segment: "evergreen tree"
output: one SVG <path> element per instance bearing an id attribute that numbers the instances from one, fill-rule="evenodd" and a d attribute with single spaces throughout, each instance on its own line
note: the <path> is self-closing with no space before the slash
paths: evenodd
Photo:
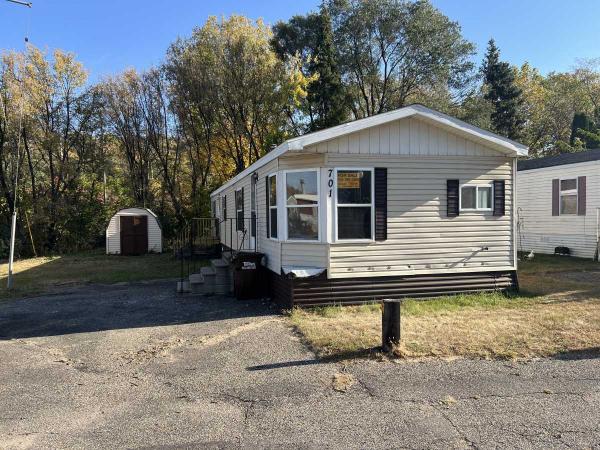
<path id="1" fill-rule="evenodd" d="M 313 104 L 316 110 L 316 116 L 311 127 L 311 131 L 322 129 L 337 125 L 347 120 L 347 105 L 345 92 L 343 87 L 336 57 L 336 53 L 330 16 L 326 8 L 323 8 L 319 16 L 319 25 L 317 33 L 317 44 L 310 65 L 311 74 L 317 74 L 318 78 L 308 86 L 309 101 Z"/>
<path id="2" fill-rule="evenodd" d="M 573 146 L 579 141 L 582 146 L 587 149 L 591 149 L 600 148 L 600 128 L 598 125 L 598 109 L 595 109 L 594 116 L 596 119 L 596 124 L 586 113 L 575 113 L 572 121 L 571 128 L 570 145 Z"/>
<path id="3" fill-rule="evenodd" d="M 306 101 L 302 108 L 305 117 L 307 131 L 314 131 L 339 124 L 346 120 L 348 113 L 345 90 L 338 66 L 331 19 L 327 9 L 324 5 L 319 13 L 313 13 L 303 16 L 294 16 L 287 22 L 279 22 L 273 28 L 272 47 L 281 60 L 300 56 L 304 62 L 303 71 L 307 78 L 317 77 L 307 87 L 308 95 Z"/>
<path id="4" fill-rule="evenodd" d="M 522 129 L 524 122 L 520 116 L 519 111 L 522 100 L 521 96 L 522 92 L 515 83 L 515 75 L 510 65 L 506 62 L 500 61 L 500 52 L 493 39 L 491 39 L 488 44 L 487 52 L 484 61 L 482 69 L 486 90 L 485 97 L 492 105 L 491 121 L 494 131 L 509 138 L 514 139 L 518 138 Z"/>

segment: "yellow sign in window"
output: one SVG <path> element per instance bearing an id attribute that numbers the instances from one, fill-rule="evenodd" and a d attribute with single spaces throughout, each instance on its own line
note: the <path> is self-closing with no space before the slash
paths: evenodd
<path id="1" fill-rule="evenodd" d="M 361 180 L 363 176 L 363 172 L 338 172 L 337 180 L 338 184 L 338 188 L 343 189 L 359 189 Z"/>

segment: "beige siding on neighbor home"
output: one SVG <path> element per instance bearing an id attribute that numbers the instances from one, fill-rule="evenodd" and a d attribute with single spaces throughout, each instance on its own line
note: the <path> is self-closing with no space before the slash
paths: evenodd
<path id="1" fill-rule="evenodd" d="M 587 162 L 522 171 L 518 172 L 518 204 L 521 222 L 521 229 L 520 236 L 523 240 L 517 244 L 526 251 L 532 250 L 539 253 L 553 253 L 556 246 L 566 246 L 570 248 L 573 255 L 581 257 L 593 258 L 596 247 L 597 209 L 600 205 L 600 161 Z M 552 216 L 552 180 L 558 178 L 575 178 L 586 175 L 586 216 L 570 215 Z"/>

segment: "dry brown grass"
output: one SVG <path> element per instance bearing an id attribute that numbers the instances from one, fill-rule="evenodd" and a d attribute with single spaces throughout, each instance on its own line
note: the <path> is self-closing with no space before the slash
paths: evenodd
<path id="1" fill-rule="evenodd" d="M 511 298 L 499 294 L 478 294 L 424 301 L 407 300 L 402 307 L 402 341 L 395 354 L 406 358 L 422 357 L 524 358 L 548 356 L 572 352 L 600 352 L 600 274 L 587 272 L 585 277 L 573 276 L 570 260 L 567 272 L 561 272 L 554 264 L 552 273 L 544 271 L 542 265 L 539 272 L 528 272 L 520 278 L 524 295 Z M 311 310 L 294 310 L 291 315 L 291 321 L 320 356 L 345 357 L 365 354 L 381 344 L 381 313 L 379 304 L 359 307 L 336 307 Z"/>

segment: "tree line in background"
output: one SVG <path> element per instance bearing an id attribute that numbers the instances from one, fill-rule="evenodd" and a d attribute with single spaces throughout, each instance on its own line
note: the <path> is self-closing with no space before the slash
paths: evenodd
<path id="1" fill-rule="evenodd" d="M 30 45 L 25 53 L 4 52 L 0 68 L 0 257 L 7 255 L 11 211 L 15 200 L 14 177 L 19 169 L 18 256 L 77 251 L 103 245 L 105 224 L 119 207 L 144 206 L 153 209 L 160 216 L 167 238 L 189 217 L 208 215 L 208 193 L 287 138 L 416 103 L 420 103 L 529 145 L 533 157 L 600 147 L 600 60 L 580 62 L 572 71 L 543 75 L 527 63 L 517 68 L 501 60 L 500 51 L 491 39 L 481 65 L 474 64 L 475 46 L 463 38 L 460 27 L 425 0 L 324 0 L 319 10 L 271 26 L 239 16 L 221 19 L 210 18 L 190 36 L 172 43 L 161 66 L 141 72 L 132 69 L 89 85 L 86 70 L 73 54 L 57 50 L 50 55 Z"/>

